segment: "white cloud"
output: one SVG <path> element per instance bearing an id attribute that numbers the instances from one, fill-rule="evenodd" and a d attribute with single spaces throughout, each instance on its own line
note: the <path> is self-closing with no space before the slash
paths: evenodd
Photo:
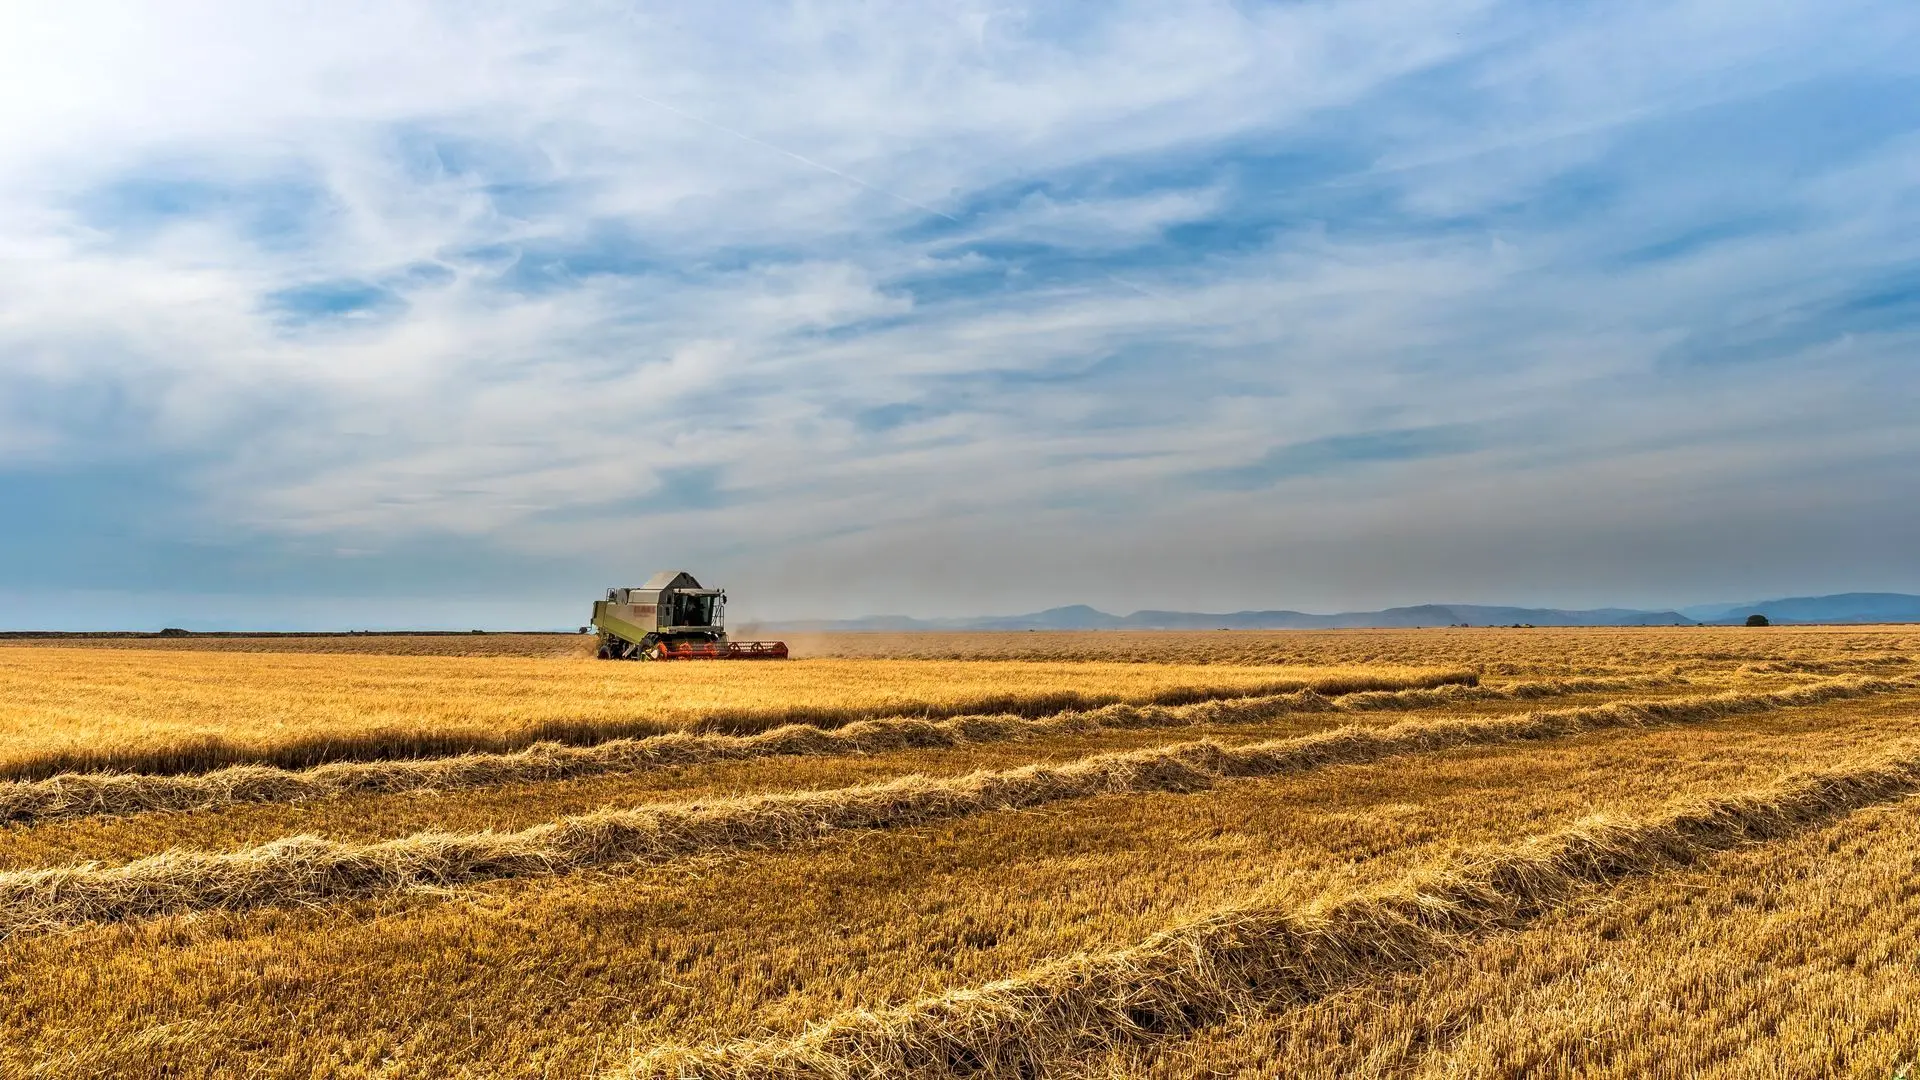
<path id="1" fill-rule="evenodd" d="M 1285 537 L 1372 528 L 1394 499 L 1465 497 L 1529 468 L 1566 486 L 1592 462 L 1658 454 L 1668 475 L 1784 475 L 1786 458 L 1741 441 L 1739 430 L 1800 418 L 1802 453 L 1843 462 L 1889 428 L 1883 375 L 1903 341 L 1887 326 L 1780 328 L 1920 252 L 1913 205 L 1891 181 L 1912 165 L 1910 138 L 1819 161 L 1793 153 L 1794 130 L 1679 162 L 1635 143 L 1707 109 L 1734 109 L 1864 72 L 1885 75 L 1917 22 L 1898 4 L 1809 5 L 1633 4 L 1576 14 L 1486 1 L 1123 6 L 1099 13 L 999 5 L 725 6 L 667 17 L 609 5 L 346 4 L 294 11 L 239 4 L 78 4 L 0 16 L 0 145 L 0 419 L 0 465 L 167 458 L 208 530 L 366 551 L 425 536 L 545 553 L 596 552 L 609 532 L 666 546 L 689 529 L 906 561 L 938 521 L 1032 549 L 1078 527 L 1111 528 L 1103 506 L 1134 508 L 1124 532 L 1153 552 L 1203 510 L 1226 563 Z M 1195 474 L 1257 462 L 1270 448 L 1352 433 L 1447 425 L 1476 429 L 1487 446 L 1467 457 L 1288 482 L 1315 507 L 1315 526 L 1283 525 L 1256 497 L 1195 491 Z M 1734 206 L 1765 219 L 1753 232 L 1637 263 L 1626 257 Z M 1719 342 L 1750 349 L 1752 363 L 1730 383 L 1684 359 Z M 1739 185 L 1754 159 L 1792 182 Z M 675 483 L 711 484 L 668 519 Z M 1824 440 L 1851 420 L 1867 443 Z"/>

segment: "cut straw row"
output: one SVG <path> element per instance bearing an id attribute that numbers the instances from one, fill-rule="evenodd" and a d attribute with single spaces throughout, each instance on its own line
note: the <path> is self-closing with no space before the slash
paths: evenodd
<path id="1" fill-rule="evenodd" d="M 300 835 L 229 853 L 177 849 L 115 867 L 96 864 L 0 872 L 0 936 L 57 924 L 284 904 L 309 904 L 423 887 L 442 888 L 495 879 L 562 873 L 617 864 L 646 864 L 719 850 L 789 847 L 850 830 L 888 829 L 1006 809 L 1024 808 L 1101 795 L 1198 791 L 1229 779 L 1268 776 L 1465 746 L 1562 737 L 1602 729 L 1701 721 L 1912 688 L 1912 681 L 1840 680 L 1782 691 L 1622 703 L 1501 718 L 1409 721 L 1383 728 L 1344 728 L 1310 736 L 1231 747 L 1203 741 L 948 778 L 913 776 L 847 788 L 598 811 L 507 833 L 421 833 L 366 845 Z"/>
<path id="2" fill-rule="evenodd" d="M 1900 750 L 1751 792 L 1694 801 L 1669 814 L 1625 821 L 1596 816 L 1560 832 L 1464 862 L 1451 870 L 1416 875 L 1398 886 L 1301 909 L 1247 905 L 1153 936 L 1130 948 L 1055 962 L 1014 978 L 881 1010 L 849 1012 L 787 1040 L 746 1041 L 705 1048 L 661 1047 L 644 1052 L 605 1080 L 909 1080 L 964 1076 L 979 1080 L 1028 1080 L 1058 1063 L 1190 1032 L 1242 1011 L 1303 1005 L 1359 981 L 1431 963 L 1463 946 L 1471 935 L 1524 924 L 1586 890 L 1680 865 L 1741 844 L 1790 836 L 1861 808 L 1906 797 L 1920 789 L 1920 745 L 1907 743 Z"/>
<path id="3" fill-rule="evenodd" d="M 548 742 L 510 753 L 479 753 L 440 758 L 334 763 L 297 771 L 262 765 L 234 766 L 204 774 L 71 773 L 34 781 L 0 782 L 0 822 L 31 824 L 79 817 L 161 811 L 199 811 L 243 804 L 285 803 L 351 794 L 449 791 L 639 772 L 653 769 L 782 756 L 846 756 L 1029 740 L 1113 730 L 1257 724 L 1290 714 L 1411 710 L 1494 700 L 1528 700 L 1681 683 L 1670 677 L 1547 680 L 1488 687 L 1453 683 L 1395 691 L 1359 691 L 1331 697 L 1313 690 L 1175 706 L 1118 704 L 1031 720 L 1015 715 L 965 716 L 942 720 L 896 718 L 862 721 L 832 730 L 797 724 L 754 735 L 678 733 L 580 746 Z"/>
<path id="4" fill-rule="evenodd" d="M 183 735 L 165 742 L 85 745 L 23 754 L 0 763 L 0 776 L 14 780 L 30 780 L 86 771 L 120 771 L 159 775 L 199 774 L 235 765 L 251 764 L 300 769 L 335 762 L 414 760 L 473 753 L 505 754 L 543 743 L 590 746 L 616 740 L 689 732 L 749 735 L 794 723 L 830 730 L 865 720 L 898 717 L 929 719 L 999 713 L 1030 718 L 1124 702 L 1126 694 L 1096 689 L 1009 690 L 953 701 L 851 706 L 793 703 L 777 708 L 720 708 L 685 720 L 644 715 L 584 719 L 553 719 L 489 731 L 469 726 L 450 728 L 426 724 L 249 739 L 219 734 Z M 1155 691 L 1134 703 L 1169 706 L 1313 691 L 1329 695 L 1478 683 L 1478 672 L 1465 669 L 1428 669 L 1302 675 L 1275 668 L 1271 678 L 1242 685 L 1175 686 Z M 297 731 L 301 720 L 292 716 L 281 726 Z"/>

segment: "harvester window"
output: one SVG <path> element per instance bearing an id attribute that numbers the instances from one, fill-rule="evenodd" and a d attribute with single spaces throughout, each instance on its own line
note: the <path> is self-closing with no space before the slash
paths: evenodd
<path id="1" fill-rule="evenodd" d="M 673 598 L 671 626 L 712 626 L 714 596 L 703 596 L 678 595 Z"/>

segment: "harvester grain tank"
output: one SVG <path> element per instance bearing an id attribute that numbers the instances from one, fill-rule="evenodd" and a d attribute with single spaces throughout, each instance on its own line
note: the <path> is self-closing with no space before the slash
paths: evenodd
<path id="1" fill-rule="evenodd" d="M 593 604 L 592 624 L 598 636 L 597 656 L 602 659 L 787 659 L 788 647 L 781 641 L 730 642 L 724 628 L 725 590 L 704 588 L 686 571 L 665 571 L 655 574 L 641 587 L 607 589 L 606 598 Z"/>

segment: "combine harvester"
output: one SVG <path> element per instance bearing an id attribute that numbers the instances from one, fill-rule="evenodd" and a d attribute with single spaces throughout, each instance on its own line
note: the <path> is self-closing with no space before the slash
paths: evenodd
<path id="1" fill-rule="evenodd" d="M 685 660 L 786 659 L 789 654 L 785 642 L 729 642 L 724 627 L 725 590 L 704 588 L 686 571 L 665 571 L 654 574 L 642 587 L 608 589 L 605 599 L 594 603 L 591 621 L 598 635 L 598 659 Z"/>

